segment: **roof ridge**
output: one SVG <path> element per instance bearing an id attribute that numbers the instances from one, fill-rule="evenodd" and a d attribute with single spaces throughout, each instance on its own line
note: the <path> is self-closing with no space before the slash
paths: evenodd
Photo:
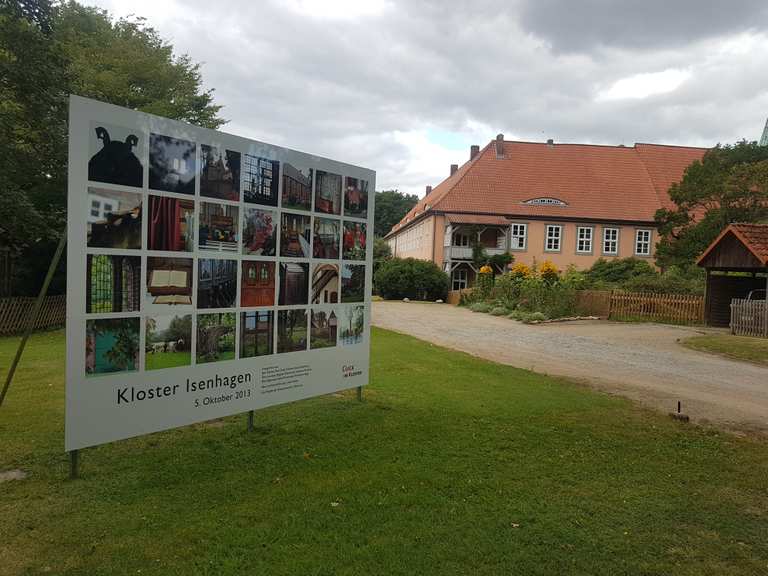
<path id="1" fill-rule="evenodd" d="M 683 145 L 667 144 L 662 144 L 646 142 L 636 142 L 634 147 L 641 146 L 668 147 L 666 148 L 682 148 L 696 150 L 710 150 L 712 147 L 694 146 Z"/>

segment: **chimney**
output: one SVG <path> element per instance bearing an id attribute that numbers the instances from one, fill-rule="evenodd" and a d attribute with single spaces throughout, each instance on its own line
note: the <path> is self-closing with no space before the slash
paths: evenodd
<path id="1" fill-rule="evenodd" d="M 458 170 L 458 164 L 451 164 L 450 169 L 450 176 L 451 176 L 455 175 Z"/>
<path id="2" fill-rule="evenodd" d="M 431 185 L 427 185 L 426 188 L 426 195 L 429 195 L 432 191 L 432 187 Z"/>
<path id="3" fill-rule="evenodd" d="M 470 160 L 473 160 L 479 153 L 480 148 L 479 145 L 471 145 L 470 152 Z"/>
<path id="4" fill-rule="evenodd" d="M 497 135 L 495 143 L 496 149 L 496 155 L 497 159 L 504 158 L 504 135 L 501 133 Z"/>
<path id="5" fill-rule="evenodd" d="M 554 145 L 554 140 L 550 138 L 550 139 L 547 140 L 547 143 L 548 147 L 553 147 Z"/>

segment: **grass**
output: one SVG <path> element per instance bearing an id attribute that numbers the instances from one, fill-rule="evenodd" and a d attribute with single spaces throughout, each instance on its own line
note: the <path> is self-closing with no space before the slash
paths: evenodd
<path id="1" fill-rule="evenodd" d="M 191 351 L 175 351 L 173 352 L 158 352 L 145 355 L 145 366 L 147 370 L 151 370 L 165 368 L 183 366 L 189 365 L 191 362 Z"/>
<path id="2" fill-rule="evenodd" d="M 66 481 L 67 460 L 63 452 L 63 333 L 35 334 L 0 416 L 0 459 L 3 469 L 22 468 L 30 477 L 0 484 L 0 572 L 4 575 L 41 574 L 90 575 L 127 574 L 158 575 L 300 574 L 305 575 L 410 574 L 751 575 L 768 571 L 768 488 L 768 453 L 765 442 L 684 425 L 618 398 L 593 392 L 564 381 L 476 359 L 391 332 L 373 330 L 372 382 L 359 404 L 351 391 L 257 411 L 255 432 L 248 434 L 244 415 L 93 448 L 82 452 L 82 480 Z M 7 366 L 16 340 L 0 340 L 0 366 Z"/>
<path id="3" fill-rule="evenodd" d="M 726 334 L 697 336 L 686 339 L 681 342 L 684 346 L 696 350 L 720 355 L 739 360 L 744 360 L 755 363 L 768 366 L 768 339 L 739 336 Z"/>

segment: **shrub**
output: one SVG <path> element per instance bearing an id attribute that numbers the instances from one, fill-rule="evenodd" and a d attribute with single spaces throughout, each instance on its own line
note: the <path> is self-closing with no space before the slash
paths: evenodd
<path id="1" fill-rule="evenodd" d="M 546 315 L 541 312 L 533 312 L 528 315 L 526 322 L 543 321 L 548 319 Z"/>
<path id="2" fill-rule="evenodd" d="M 474 312 L 488 312 L 491 308 L 491 304 L 484 302 L 476 302 L 470 305 L 469 309 Z"/>
<path id="3" fill-rule="evenodd" d="M 656 270 L 646 261 L 638 258 L 628 257 L 630 258 L 615 259 L 610 261 L 603 258 L 598 259 L 586 273 L 587 282 L 591 285 L 596 284 L 604 286 L 608 284 L 619 285 L 635 277 L 645 275 L 657 275 Z"/>
<path id="4" fill-rule="evenodd" d="M 539 274 L 542 279 L 547 282 L 551 284 L 555 282 L 559 279 L 559 271 L 557 267 L 549 260 L 545 260 L 542 264 L 539 270 Z"/>
<path id="5" fill-rule="evenodd" d="M 375 283 L 378 293 L 387 299 L 401 299 L 406 297 L 413 300 L 428 300 L 445 299 L 449 285 L 449 277 L 433 262 L 411 258 L 404 259 L 393 258 L 382 262 L 375 274 Z"/>
<path id="6" fill-rule="evenodd" d="M 561 282 L 551 283 L 541 278 L 531 278 L 521 282 L 517 308 L 527 312 L 541 312 L 551 319 L 573 315 L 576 307 L 576 290 L 567 284 Z"/>
<path id="7" fill-rule="evenodd" d="M 702 295 L 704 292 L 704 280 L 692 273 L 687 273 L 675 267 L 673 267 L 663 273 L 651 275 L 643 275 L 632 278 L 625 282 L 622 287 L 626 290 L 632 292 L 646 292 L 668 294 L 691 294 Z"/>
<path id="8" fill-rule="evenodd" d="M 488 265 L 483 265 L 480 269 L 477 275 L 474 288 L 477 293 L 479 298 L 485 299 L 489 296 L 494 285 L 494 279 L 493 269 Z"/>
<path id="9" fill-rule="evenodd" d="M 503 316 L 508 314 L 508 309 L 503 306 L 495 306 L 490 309 L 489 313 L 494 316 Z"/>

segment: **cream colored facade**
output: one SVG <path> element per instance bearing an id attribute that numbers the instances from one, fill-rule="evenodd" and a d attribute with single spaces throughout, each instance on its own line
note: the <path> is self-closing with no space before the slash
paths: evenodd
<path id="1" fill-rule="evenodd" d="M 658 233 L 652 226 L 550 220 L 516 219 L 510 218 L 508 223 L 503 225 L 466 224 L 450 224 L 451 215 L 432 214 L 404 228 L 387 239 L 393 255 L 400 258 L 414 258 L 433 261 L 451 275 L 453 289 L 471 285 L 476 271 L 472 262 L 472 246 L 479 239 L 468 236 L 480 232 L 479 240 L 489 254 L 512 253 L 515 262 L 521 262 L 531 266 L 549 260 L 562 270 L 572 265 L 579 269 L 588 269 L 600 258 L 611 259 L 633 257 L 648 259 L 652 265 Z M 461 220 L 471 220 L 471 216 L 465 214 Z"/>

